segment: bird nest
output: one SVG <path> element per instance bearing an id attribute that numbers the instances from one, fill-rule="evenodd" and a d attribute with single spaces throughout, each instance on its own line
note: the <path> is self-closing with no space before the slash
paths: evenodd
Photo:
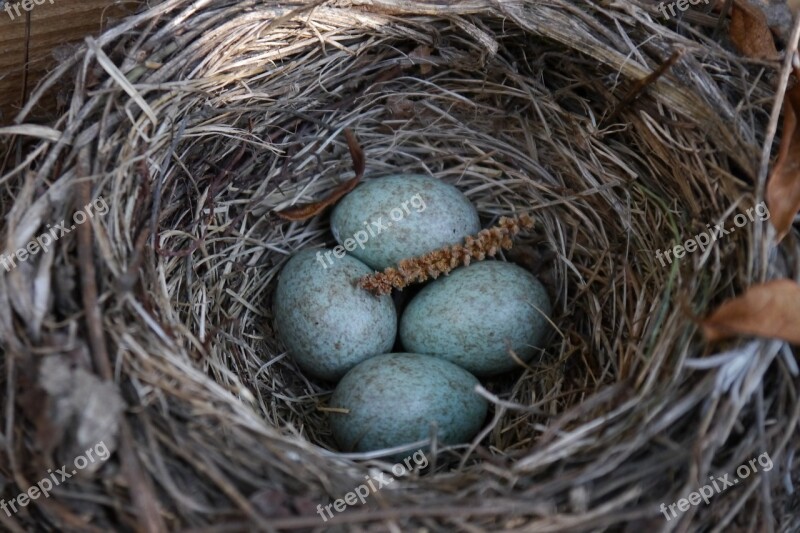
<path id="1" fill-rule="evenodd" d="M 11 530 L 311 530 L 325 528 L 404 531 L 599 530 L 630 524 L 639 527 L 789 524 L 791 501 L 778 490 L 785 463 L 673 515 L 668 506 L 763 453 L 784 454 L 793 428 L 797 418 L 797 382 L 781 344 L 764 340 L 709 346 L 700 334 L 696 319 L 770 269 L 786 273 L 791 267 L 762 250 L 764 223 L 759 219 L 680 259 L 663 252 L 757 204 L 758 163 L 774 94 L 765 62 L 743 60 L 707 27 L 664 21 L 654 8 L 625 3 L 470 1 L 433 3 L 368 0 L 310 2 L 166 0 L 88 41 L 44 80 L 3 140 L 17 158 L 1 178 L 5 249 L 30 252 L 0 272 L 3 412 L 0 488 L 6 501 L 93 449 L 96 459 L 57 484 L 52 495 L 0 516 L 0 524 Z M 394 476 L 391 462 L 372 454 L 339 454 L 332 441 L 326 408 L 333 385 L 305 376 L 274 336 L 271 299 L 281 265 L 299 249 L 333 243 L 326 213 L 288 221 L 277 212 L 326 198 L 354 174 L 347 131 L 364 151 L 366 180 L 396 173 L 423 173 L 456 185 L 476 207 L 486 228 L 506 217 L 530 216 L 534 223 L 503 255 L 539 276 L 553 299 L 553 332 L 542 355 L 516 373 L 483 381 L 479 392 L 491 401 L 485 429 L 468 445 L 431 444 L 425 467 Z M 25 124 L 25 118 L 49 90 L 71 90 L 57 119 L 46 125 Z M 378 479 L 363 503 L 330 506 L 364 483 Z"/>

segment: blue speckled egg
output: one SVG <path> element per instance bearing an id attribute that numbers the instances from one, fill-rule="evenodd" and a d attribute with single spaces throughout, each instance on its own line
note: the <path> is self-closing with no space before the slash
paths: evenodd
<path id="1" fill-rule="evenodd" d="M 401 317 L 399 331 L 401 342 L 406 350 L 438 356 L 450 361 L 480 377 L 501 373 L 519 366 L 509 353 L 509 348 L 523 361 L 528 362 L 539 350 L 549 324 L 547 319 L 551 312 L 551 304 L 545 288 L 532 274 L 517 265 L 499 261 L 482 261 L 456 270 L 424 287 L 410 302 Z"/>
<path id="2" fill-rule="evenodd" d="M 273 300 L 273 310 L 277 335 L 302 370 L 316 377 L 328 380 L 337 380 L 357 364 L 370 357 L 390 351 L 396 338 L 397 316 L 393 302 L 389 296 L 376 297 L 356 285 L 357 278 L 374 272 L 357 259 L 347 255 L 326 262 L 324 249 L 312 249 L 299 252 L 288 261 L 280 274 Z"/>
<path id="3" fill-rule="evenodd" d="M 476 209 L 457 188 L 442 181 L 421 175 L 396 175 L 365 182 L 341 200 L 332 213 L 331 228 L 335 238 L 347 251 L 375 269 L 381 270 L 394 265 L 403 259 L 421 255 L 441 247 L 463 242 L 464 237 L 480 231 L 480 222 Z"/>
<path id="4" fill-rule="evenodd" d="M 474 391 L 478 380 L 463 369 L 443 359 L 411 353 L 395 353 L 373 357 L 355 367 L 339 382 L 329 402 L 330 407 L 348 409 L 349 413 L 330 412 L 333 435 L 343 452 L 365 452 L 408 444 L 429 437 L 431 422 L 436 423 L 439 442 L 454 444 L 467 442 L 477 434 L 483 424 L 487 410 L 487 401 Z"/>

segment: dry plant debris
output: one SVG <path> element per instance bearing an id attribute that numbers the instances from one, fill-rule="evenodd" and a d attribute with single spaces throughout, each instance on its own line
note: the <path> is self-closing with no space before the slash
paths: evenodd
<path id="1" fill-rule="evenodd" d="M 800 69 L 795 69 L 795 85 L 786 92 L 784 100 L 784 113 L 783 132 L 777 159 L 767 183 L 766 194 L 767 203 L 771 213 L 771 221 L 777 232 L 777 241 L 782 240 L 788 233 L 795 217 L 800 210 L 800 123 Z"/>
<path id="2" fill-rule="evenodd" d="M 532 229 L 533 221 L 526 213 L 512 218 L 502 216 L 497 225 L 480 231 L 476 236 L 466 237 L 464 243 L 438 249 L 416 258 L 411 258 L 400 261 L 397 268 L 389 267 L 380 272 L 361 278 L 358 285 L 376 295 L 390 294 L 393 288 L 401 290 L 411 284 L 423 282 L 431 278 L 435 279 L 442 274 L 446 275 L 459 266 L 468 266 L 472 260 L 481 261 L 488 257 L 493 257 L 502 249 L 509 250 L 513 245 L 513 238 L 523 229 Z"/>
<path id="3" fill-rule="evenodd" d="M 731 9 L 731 19 L 729 31 L 730 38 L 738 49 L 747 56 L 759 59 L 778 59 L 778 52 L 766 16 L 763 11 L 746 0 L 735 0 Z"/>
<path id="4" fill-rule="evenodd" d="M 749 287 L 742 295 L 726 300 L 701 322 L 703 332 L 709 342 L 720 340 L 738 335 L 756 335 L 761 337 L 782 339 L 800 345 L 800 287 L 795 281 L 787 279 L 777 279 Z M 765 197 L 771 213 L 771 223 L 776 231 L 775 241 L 779 242 L 790 232 L 795 218 L 800 210 L 800 125 L 800 69 L 794 67 L 783 101 L 784 118 L 782 135 L 777 158 L 766 185 Z M 774 59 L 779 55 L 766 17 L 760 8 L 743 0 L 736 0 L 731 16 L 730 36 L 736 45 L 745 55 L 759 59 Z M 786 52 L 790 54 L 797 54 L 796 41 Z"/>
<path id="5" fill-rule="evenodd" d="M 301 205 L 279 211 L 276 214 L 283 219 L 293 221 L 301 221 L 306 220 L 323 212 L 329 207 L 334 205 L 348 193 L 352 191 L 358 184 L 363 176 L 366 162 L 363 150 L 358 141 L 354 133 L 349 129 L 345 129 L 344 132 L 353 163 L 356 176 L 342 183 L 333 190 L 327 197 L 322 200 Z"/>
<path id="6" fill-rule="evenodd" d="M 702 322 L 703 331 L 708 341 L 715 341 L 741 334 L 781 339 L 800 346 L 800 285 L 793 280 L 780 279 L 751 287 L 740 296 L 726 301 Z"/>

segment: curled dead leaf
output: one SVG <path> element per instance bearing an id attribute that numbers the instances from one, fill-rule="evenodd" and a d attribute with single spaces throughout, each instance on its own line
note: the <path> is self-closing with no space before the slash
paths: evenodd
<path id="1" fill-rule="evenodd" d="M 770 29 L 766 15 L 756 6 L 747 0 L 735 0 L 731 10 L 731 19 L 729 33 L 731 39 L 736 47 L 746 56 L 758 59 L 778 59 L 778 53 L 772 33 Z"/>
<path id="2" fill-rule="evenodd" d="M 777 240 L 780 241 L 789 231 L 795 217 L 800 209 L 800 81 L 799 80 L 792 89 L 787 90 L 784 101 L 784 117 L 782 138 L 777 159 L 767 183 L 765 196 L 771 215 L 771 221 L 777 232 Z M 796 71 L 797 79 L 800 80 L 800 73 Z"/>
<path id="3" fill-rule="evenodd" d="M 725 301 L 705 319 L 701 322 L 703 332 L 709 342 L 717 341 L 739 335 L 753 335 L 763 337 L 781 339 L 800 346 L 800 285 L 793 280 L 781 279 L 750 287 L 743 295 Z"/>

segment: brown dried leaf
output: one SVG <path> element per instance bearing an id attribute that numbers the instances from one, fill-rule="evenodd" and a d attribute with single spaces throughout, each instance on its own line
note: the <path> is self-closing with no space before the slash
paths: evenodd
<path id="1" fill-rule="evenodd" d="M 365 171 L 365 155 L 354 133 L 349 129 L 344 130 L 355 173 L 355 177 L 339 185 L 329 196 L 322 200 L 289 208 L 276 213 L 280 217 L 286 220 L 295 221 L 299 221 L 306 220 L 321 213 L 327 208 L 336 204 L 339 200 L 356 187 L 362 178 Z"/>
<path id="2" fill-rule="evenodd" d="M 776 38 L 776 40 L 779 44 L 789 42 L 793 19 L 792 11 L 788 5 L 786 0 L 750 0 L 751 4 L 761 10 L 764 14 L 769 26 Z"/>
<path id="3" fill-rule="evenodd" d="M 359 180 L 362 178 L 365 171 L 365 157 L 363 149 L 354 133 L 348 127 L 344 132 L 353 164 L 355 175 L 355 179 Z"/>
<path id="4" fill-rule="evenodd" d="M 420 72 L 423 76 L 431 72 L 432 68 L 431 64 L 426 60 L 430 57 L 432 50 L 430 47 L 424 45 L 420 45 L 413 50 L 409 55 L 411 59 L 420 59 Z"/>
<path id="5" fill-rule="evenodd" d="M 724 302 L 701 323 L 704 335 L 711 342 L 739 335 L 753 335 L 784 340 L 794 344 L 800 344 L 800 285 L 791 280 L 781 279 L 750 287 L 743 295 Z"/>
<path id="6" fill-rule="evenodd" d="M 798 124 L 800 117 L 800 81 L 793 87 L 787 90 L 784 101 L 784 120 L 782 138 L 777 159 L 767 184 L 765 197 L 771 214 L 771 221 L 777 232 L 778 242 L 786 235 L 791 227 L 794 218 L 800 209 L 800 128 Z M 800 71 L 797 78 L 800 80 Z"/>
<path id="7" fill-rule="evenodd" d="M 778 59 L 778 54 L 774 39 L 769 27 L 767 19 L 763 12 L 747 0 L 735 0 L 731 10 L 731 20 L 729 32 L 730 37 L 736 47 L 746 56 L 759 59 Z"/>

